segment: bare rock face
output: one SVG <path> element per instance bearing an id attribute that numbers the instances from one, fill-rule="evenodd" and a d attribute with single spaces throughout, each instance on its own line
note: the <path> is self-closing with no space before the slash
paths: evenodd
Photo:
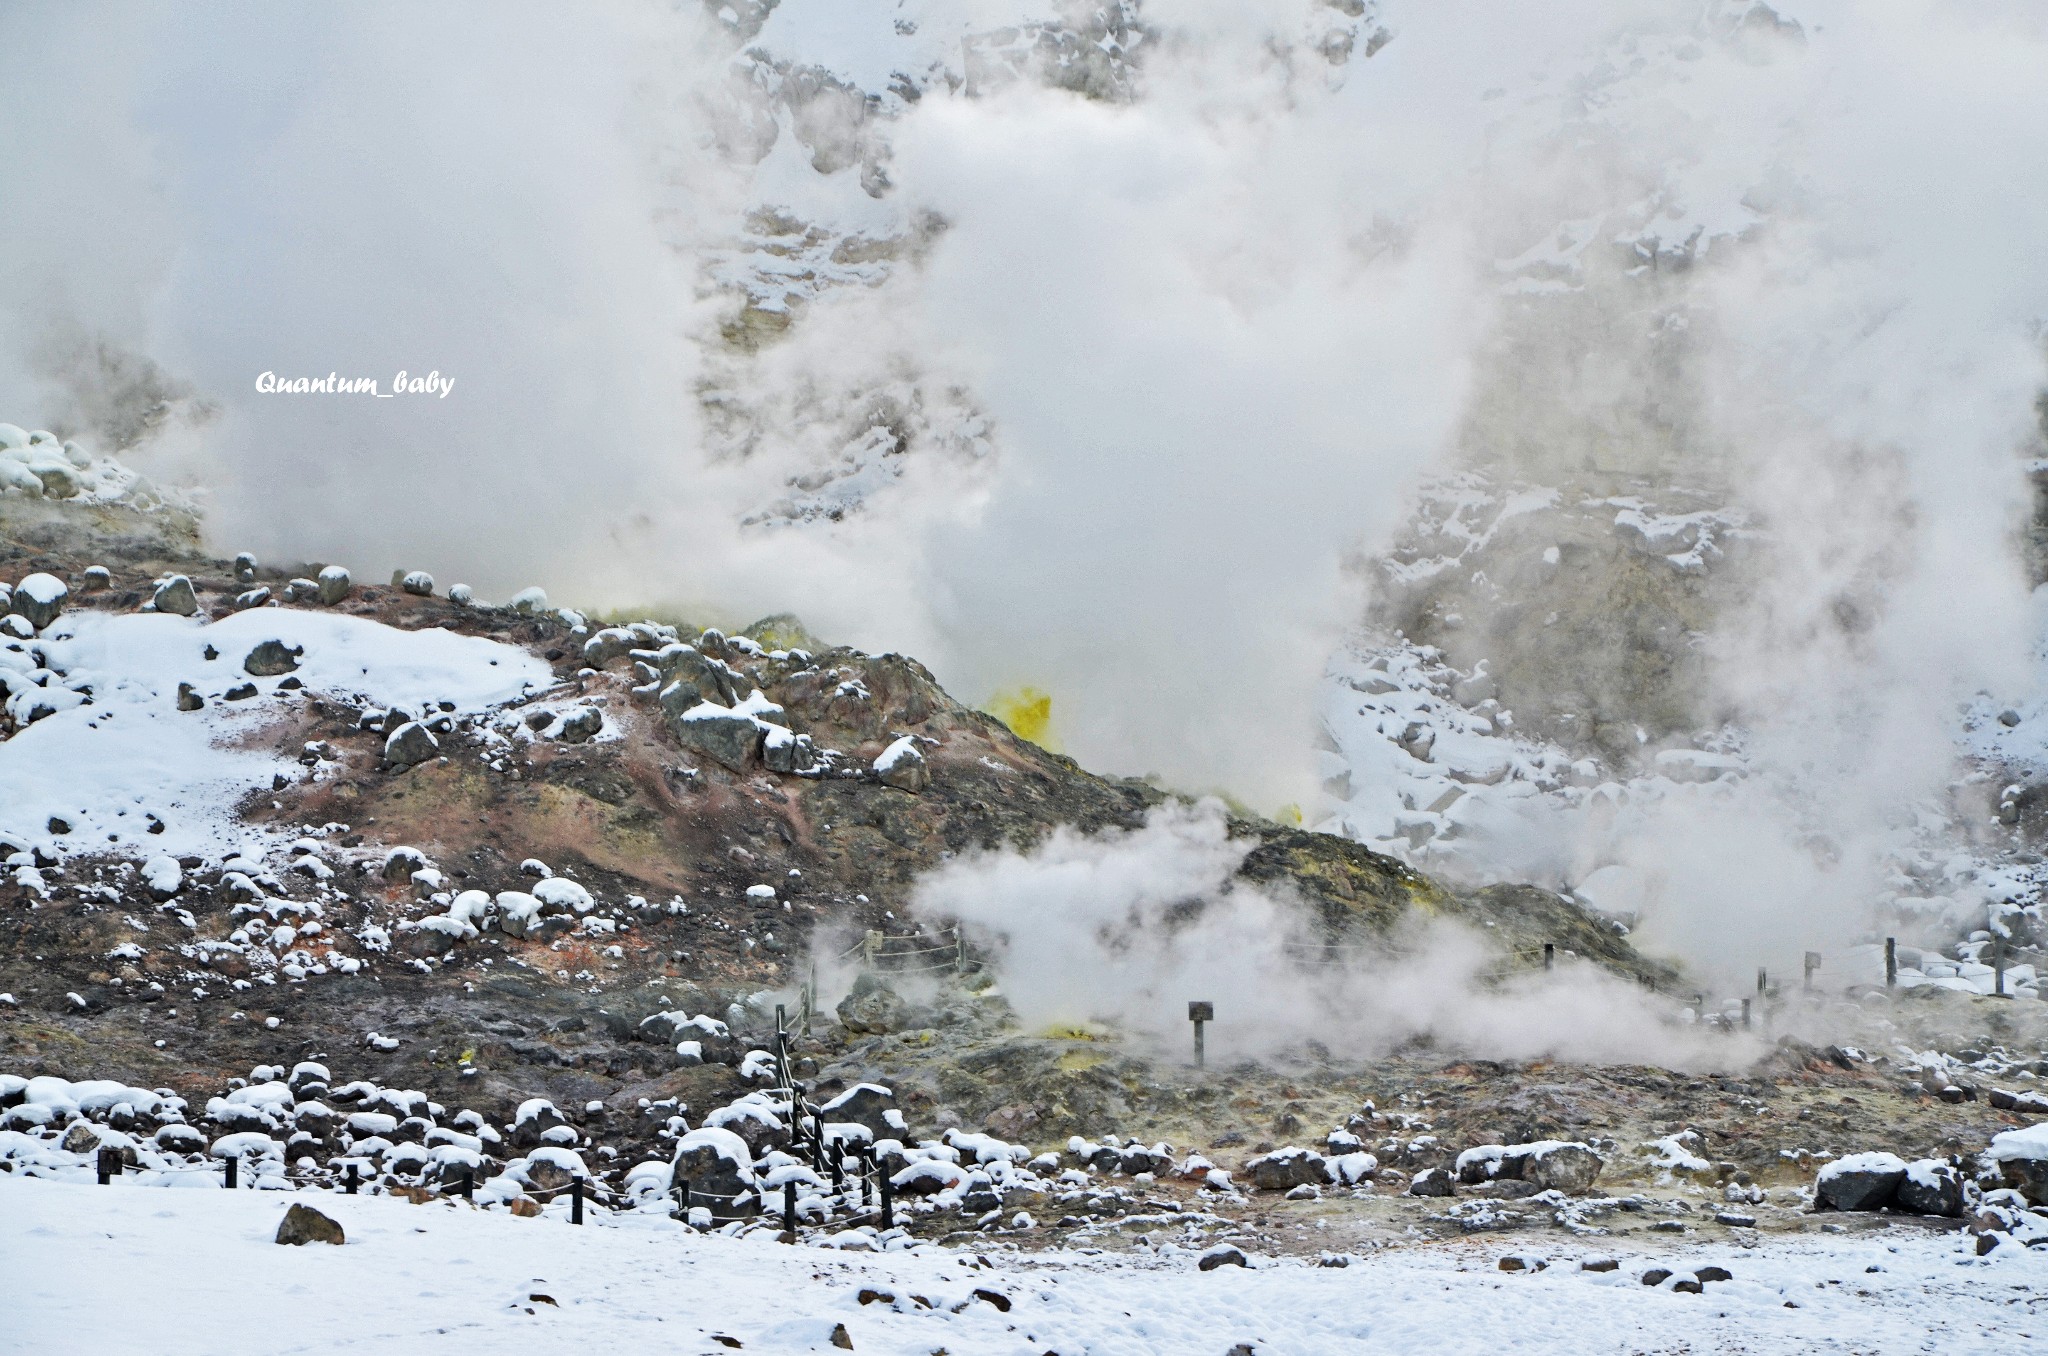
<path id="1" fill-rule="evenodd" d="M 345 1243 L 344 1229 L 338 1222 L 303 1204 L 293 1204 L 288 1210 L 277 1231 L 275 1242 L 282 1245 L 301 1245 L 316 1242 L 340 1246 Z"/>

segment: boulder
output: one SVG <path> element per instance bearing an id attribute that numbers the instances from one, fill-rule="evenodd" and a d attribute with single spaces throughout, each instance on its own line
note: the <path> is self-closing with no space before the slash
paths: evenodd
<path id="1" fill-rule="evenodd" d="M 1212 1271 L 1224 1266 L 1249 1267 L 1244 1253 L 1237 1248 L 1226 1244 L 1210 1248 L 1201 1255 L 1197 1264 L 1199 1270 L 1205 1272 Z"/>
<path id="2" fill-rule="evenodd" d="M 198 599 L 189 578 L 183 575 L 171 575 L 156 586 L 152 596 L 152 604 L 157 612 L 190 617 L 198 611 Z"/>
<path id="3" fill-rule="evenodd" d="M 82 493 L 84 482 L 77 469 L 67 462 L 53 458 L 41 458 L 31 462 L 28 469 L 39 479 L 45 496 L 54 499 L 69 499 Z"/>
<path id="4" fill-rule="evenodd" d="M 729 707 L 737 705 L 740 699 L 735 676 L 724 663 L 707 657 L 690 645 L 674 644 L 653 652 L 651 665 L 662 684 L 661 703 L 672 722 L 698 703 Z"/>
<path id="5" fill-rule="evenodd" d="M 630 631 L 620 628 L 603 628 L 588 639 L 582 647 L 583 662 L 593 669 L 603 669 L 630 653 L 637 646 L 638 638 Z"/>
<path id="6" fill-rule="evenodd" d="M 856 981 L 850 993 L 837 1005 L 835 1012 L 847 1030 L 858 1033 L 883 1034 L 901 1028 L 908 1006 L 896 992 L 871 974 L 863 973 Z"/>
<path id="7" fill-rule="evenodd" d="M 1591 1188 L 1604 1166 L 1604 1160 L 1584 1143 L 1551 1142 L 1527 1146 L 1528 1152 L 1520 1158 L 1518 1171 L 1514 1175 L 1542 1190 L 1557 1190 L 1570 1194 L 1581 1194 Z"/>
<path id="8" fill-rule="evenodd" d="M 906 735 L 895 740 L 874 761 L 873 770 L 883 784 L 912 793 L 920 792 L 930 786 L 931 778 L 929 767 L 914 738 Z"/>
<path id="9" fill-rule="evenodd" d="M 1419 1197 L 1449 1197 L 1455 1194 L 1455 1180 L 1448 1170 L 1438 1167 L 1424 1170 L 1415 1174 L 1408 1189 L 1408 1195 Z"/>
<path id="10" fill-rule="evenodd" d="M 743 772 L 758 763 L 765 734 L 764 726 L 753 717 L 705 702 L 692 707 L 679 716 L 671 716 L 670 726 L 683 746 L 699 753 L 735 772 Z"/>
<path id="11" fill-rule="evenodd" d="M 99 592 L 111 588 L 113 581 L 111 571 L 105 566 L 91 566 L 83 572 L 81 591 L 85 593 Z"/>
<path id="12" fill-rule="evenodd" d="M 1286 1147 L 1252 1159 L 1245 1164 L 1244 1171 L 1254 1185 L 1262 1189 L 1284 1191 L 1301 1185 L 1320 1185 L 1328 1180 L 1324 1159 L 1312 1150 L 1296 1147 Z"/>
<path id="13" fill-rule="evenodd" d="M 2006 1131 L 1994 1136 L 1983 1157 L 1999 1170 L 2007 1186 L 2019 1191 L 2034 1206 L 2048 1206 L 2048 1122 L 2020 1129 Z"/>
<path id="14" fill-rule="evenodd" d="M 434 591 L 434 581 L 432 576 L 424 571 L 415 570 L 407 572 L 402 572 L 396 582 L 403 592 L 417 596 L 431 596 Z"/>
<path id="15" fill-rule="evenodd" d="M 809 735 L 795 733 L 782 726 L 770 724 L 765 727 L 762 754 L 764 766 L 770 771 L 788 774 L 801 774 L 813 771 L 818 763 L 816 748 Z"/>
<path id="16" fill-rule="evenodd" d="M 317 578 L 317 598 L 322 604 L 331 606 L 346 597 L 352 586 L 352 578 L 349 570 L 337 565 L 328 565 L 319 570 Z"/>
<path id="17" fill-rule="evenodd" d="M 585 743 L 603 729 L 603 714 L 597 707 L 578 707 L 563 720 L 555 738 L 568 743 Z"/>
<path id="18" fill-rule="evenodd" d="M 276 1233 L 275 1242 L 282 1245 L 302 1245 L 315 1242 L 337 1245 L 344 1245 L 345 1236 L 342 1226 L 333 1219 L 303 1204 L 293 1204 L 286 1213 Z"/>
<path id="19" fill-rule="evenodd" d="M 1897 1186 L 1896 1203 L 1900 1209 L 1923 1215 L 1959 1218 L 1963 1214 L 1964 1194 L 1962 1178 L 1952 1165 L 1942 1159 L 1922 1159 L 1909 1164 L 1905 1176 Z"/>
<path id="20" fill-rule="evenodd" d="M 69 591 L 64 581 L 49 573 L 37 572 L 24 577 L 13 589 L 8 610 L 23 617 L 35 630 L 41 630 L 55 620 L 61 611 Z"/>
<path id="21" fill-rule="evenodd" d="M 288 646 L 276 638 L 260 642 L 245 658 L 242 669 L 251 676 L 260 677 L 279 676 L 299 668 L 299 658 L 304 652 L 304 646 Z"/>
<path id="22" fill-rule="evenodd" d="M 715 1220 L 728 1221 L 757 1215 L 761 1207 L 755 1186 L 751 1154 L 737 1134 L 713 1127 L 701 1127 L 682 1136 L 671 1164 L 671 1182 L 689 1182 L 691 1207 L 707 1207 Z"/>
<path id="23" fill-rule="evenodd" d="M 870 1131 L 874 1141 L 902 1137 L 903 1130 L 891 1121 L 891 1116 L 900 1121 L 893 1092 L 885 1086 L 871 1083 L 862 1083 L 841 1093 L 820 1107 L 817 1119 L 826 1124 L 858 1124 Z"/>
<path id="24" fill-rule="evenodd" d="M 410 768 L 438 754 L 438 742 L 425 726 L 415 721 L 408 721 L 387 736 L 384 749 L 384 761 L 394 769 Z"/>
<path id="25" fill-rule="evenodd" d="M 1826 1165 L 1817 1176 L 1815 1210 L 1874 1211 L 1894 1204 L 1898 1189 L 1908 1172 L 1907 1162 L 1895 1155 L 1881 1151 L 1848 1156 Z"/>

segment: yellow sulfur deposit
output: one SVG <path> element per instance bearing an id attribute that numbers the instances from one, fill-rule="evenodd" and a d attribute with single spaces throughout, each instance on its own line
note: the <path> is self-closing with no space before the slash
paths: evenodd
<path id="1" fill-rule="evenodd" d="M 996 693 L 985 708 L 1018 736 L 1051 751 L 1058 751 L 1050 733 L 1052 700 L 1049 694 L 1030 686 Z"/>

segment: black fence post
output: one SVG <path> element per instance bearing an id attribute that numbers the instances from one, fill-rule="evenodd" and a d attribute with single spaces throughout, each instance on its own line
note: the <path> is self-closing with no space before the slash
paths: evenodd
<path id="1" fill-rule="evenodd" d="M 1555 944 L 1547 941 L 1543 946 L 1543 968 L 1547 971 L 1553 970 L 1555 961 Z"/>
<path id="2" fill-rule="evenodd" d="M 358 1194 L 360 1183 L 360 1169 L 358 1164 L 354 1162 L 346 1163 L 344 1187 L 345 1194 L 352 1195 Z"/>
<path id="3" fill-rule="evenodd" d="M 238 1188 L 238 1174 L 239 1156 L 230 1155 L 224 1161 L 225 1175 L 225 1188 L 230 1190 Z"/>
<path id="4" fill-rule="evenodd" d="M 98 1150 L 96 1163 L 97 1173 L 97 1184 L 103 1186 L 110 1184 L 112 1172 L 109 1164 L 113 1153 L 108 1149 L 104 1147 Z"/>
<path id="5" fill-rule="evenodd" d="M 689 1221 L 691 1190 L 691 1183 L 689 1179 L 684 1178 L 674 1184 L 672 1189 L 679 1203 L 682 1221 L 687 1225 Z"/>
<path id="6" fill-rule="evenodd" d="M 473 1201 L 474 1169 L 465 1168 L 459 1181 L 459 1193 L 465 1201 Z"/>
<path id="7" fill-rule="evenodd" d="M 882 1227 L 885 1232 L 893 1228 L 893 1211 L 892 1188 L 885 1165 L 877 1158 L 876 1169 Z"/>
<path id="8" fill-rule="evenodd" d="M 584 1224 L 584 1180 L 581 1176 L 573 1177 L 570 1185 L 571 1195 L 571 1223 L 577 1225 Z"/>
<path id="9" fill-rule="evenodd" d="M 1895 989 L 1897 985 L 1897 958 L 1896 939 L 1888 936 L 1885 941 L 1885 962 L 1886 986 L 1888 990 Z"/>

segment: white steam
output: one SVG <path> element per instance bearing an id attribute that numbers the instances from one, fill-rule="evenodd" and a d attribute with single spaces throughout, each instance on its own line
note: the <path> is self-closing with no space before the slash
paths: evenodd
<path id="1" fill-rule="evenodd" d="M 1590 965 L 1503 976 L 1498 953 L 1477 935 L 1445 925 L 1394 939 L 1399 951 L 1358 953 L 1343 965 L 1316 964 L 1320 951 L 1301 905 L 1232 877 L 1252 844 L 1230 838 L 1221 805 L 1163 806 L 1138 830 L 1088 837 L 1063 828 L 1028 853 L 1005 850 L 955 860 L 920 881 L 913 904 L 923 916 L 955 920 L 991 954 L 1002 994 L 1028 1030 L 1102 1021 L 1166 1051 L 1188 1048 L 1187 1003 L 1212 1001 L 1217 1015 L 1206 1042 L 1221 1057 L 1262 1056 L 1319 1042 L 1341 1059 L 1373 1057 L 1422 1039 L 1449 1053 L 1507 1059 L 1566 1058 L 1690 1067 L 1733 1065 L 1755 1053 L 1748 1045 L 1694 1033 L 1674 1021 L 1674 1006 Z"/>

